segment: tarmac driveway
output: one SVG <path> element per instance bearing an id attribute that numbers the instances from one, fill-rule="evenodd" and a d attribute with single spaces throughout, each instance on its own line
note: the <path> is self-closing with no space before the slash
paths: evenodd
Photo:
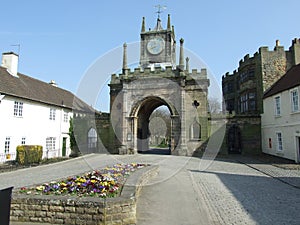
<path id="1" fill-rule="evenodd" d="M 299 183 L 300 179 L 299 171 L 280 170 L 270 165 L 266 167 L 268 171 L 264 171 L 264 164 L 257 166 L 252 162 L 248 166 L 246 158 L 240 159 L 219 159 L 212 161 L 194 158 L 165 155 L 146 155 L 142 154 L 125 156 L 92 154 L 83 157 L 57 163 L 14 171 L 0 174 L 0 189 L 11 186 L 16 188 L 50 181 L 85 172 L 117 163 L 140 162 L 158 164 L 160 168 L 158 176 L 154 178 L 142 189 L 137 206 L 137 216 L 138 224 L 190 225 L 209 224 L 299 224 L 300 218 L 300 188 L 293 184 Z M 270 171 L 274 171 L 281 176 L 280 178 L 269 175 Z M 286 175 L 290 184 L 283 179 Z M 11 222 L 11 225 L 21 224 Z"/>

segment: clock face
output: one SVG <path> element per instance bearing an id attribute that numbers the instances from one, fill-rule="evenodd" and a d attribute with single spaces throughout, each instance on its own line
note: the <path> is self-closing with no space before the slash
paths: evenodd
<path id="1" fill-rule="evenodd" d="M 150 53 L 156 55 L 162 52 L 164 48 L 165 42 L 164 44 L 164 40 L 160 37 L 157 37 L 150 39 L 148 43 L 147 44 L 147 49 L 149 52 Z"/>

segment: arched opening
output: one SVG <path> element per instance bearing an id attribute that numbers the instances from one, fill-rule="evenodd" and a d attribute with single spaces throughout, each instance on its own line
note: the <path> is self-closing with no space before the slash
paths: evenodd
<path id="1" fill-rule="evenodd" d="M 89 152 L 93 152 L 91 151 L 97 148 L 97 133 L 95 129 L 94 128 L 90 128 L 88 132 L 88 148 Z"/>
<path id="2" fill-rule="evenodd" d="M 171 115 L 169 109 L 164 105 L 160 106 L 154 110 L 150 116 L 149 121 L 149 129 L 150 133 L 149 140 L 149 153 L 158 154 L 170 154 L 171 142 Z"/>
<path id="3" fill-rule="evenodd" d="M 175 148 L 178 142 L 178 137 L 179 135 L 175 132 L 180 130 L 178 120 L 178 115 L 168 103 L 162 99 L 158 97 L 148 97 L 139 103 L 135 108 L 133 117 L 136 119 L 132 129 L 135 130 L 134 136 L 136 139 L 136 148 L 137 152 L 141 153 L 158 154 L 172 154 L 172 149 L 176 149 Z"/>

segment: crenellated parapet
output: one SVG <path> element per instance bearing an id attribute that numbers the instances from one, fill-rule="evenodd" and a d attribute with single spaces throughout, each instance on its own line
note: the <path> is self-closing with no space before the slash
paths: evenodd
<path id="1" fill-rule="evenodd" d="M 208 79 L 207 76 L 207 71 L 204 67 L 200 71 L 196 69 L 192 69 L 192 72 L 186 71 L 188 70 L 182 71 L 177 68 L 175 69 L 171 66 L 167 66 L 163 69 L 161 66 L 157 66 L 153 69 L 149 68 L 145 68 L 143 69 L 139 67 L 132 70 L 128 68 L 122 70 L 122 73 L 118 74 L 112 74 L 111 77 L 111 85 L 117 84 L 121 84 L 123 82 L 130 82 L 139 79 L 153 78 L 158 77 L 170 79 L 174 80 L 175 79 L 180 79 L 193 80 L 191 79 L 199 80 L 203 79 L 204 80 Z"/>

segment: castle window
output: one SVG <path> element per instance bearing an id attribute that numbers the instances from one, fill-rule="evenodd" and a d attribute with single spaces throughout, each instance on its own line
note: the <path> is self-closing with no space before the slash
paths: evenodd
<path id="1" fill-rule="evenodd" d="M 291 106 L 292 112 L 296 112 L 299 111 L 299 103 L 298 90 L 296 89 L 292 91 L 291 92 Z"/>
<path id="2" fill-rule="evenodd" d="M 248 107 L 249 111 L 253 111 L 256 110 L 256 93 L 254 92 L 250 92 L 248 95 Z"/>
<path id="3" fill-rule="evenodd" d="M 241 96 L 240 99 L 240 112 L 243 112 L 241 113 L 248 111 L 248 96 L 249 95 L 245 94 Z"/>
<path id="4" fill-rule="evenodd" d="M 193 121 L 195 122 L 191 125 L 190 130 L 190 139 L 193 140 L 200 140 L 201 138 L 201 126 L 197 121 Z"/>
<path id="5" fill-rule="evenodd" d="M 88 148 L 96 148 L 97 146 L 97 133 L 95 129 L 93 128 L 91 128 L 88 132 Z"/>

